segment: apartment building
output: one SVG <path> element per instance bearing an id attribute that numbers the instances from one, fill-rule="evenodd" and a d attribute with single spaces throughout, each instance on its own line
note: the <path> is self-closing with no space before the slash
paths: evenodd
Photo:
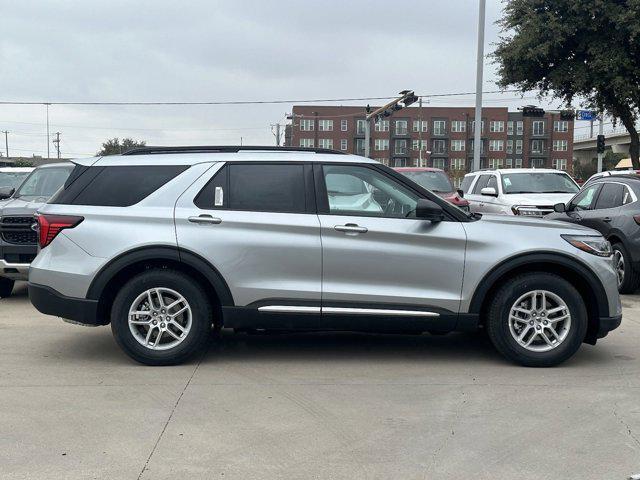
<path id="1" fill-rule="evenodd" d="M 371 122 L 370 156 L 390 166 L 426 166 L 439 168 L 461 174 L 468 172 L 473 160 L 474 107 L 428 107 L 407 107 L 376 123 Z M 555 168 L 572 171 L 574 121 L 562 119 L 560 113 L 547 112 L 543 117 L 523 117 L 522 112 L 509 112 L 506 107 L 485 107 L 482 116 L 482 135 L 481 168 L 518 168 L 522 167 Z M 293 107 L 290 134 L 287 138 L 288 144 L 294 146 L 327 148 L 362 155 L 365 151 L 365 109 L 361 106 L 322 106 L 304 105 Z"/>

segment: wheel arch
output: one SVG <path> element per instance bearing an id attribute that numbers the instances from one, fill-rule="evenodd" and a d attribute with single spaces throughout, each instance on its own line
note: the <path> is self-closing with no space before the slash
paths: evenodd
<path id="1" fill-rule="evenodd" d="M 120 286 L 132 276 L 151 268 L 172 268 L 188 274 L 203 286 L 215 309 L 220 309 L 224 306 L 234 306 L 233 296 L 225 280 L 218 270 L 205 259 L 193 252 L 175 247 L 167 246 L 149 246 L 135 249 L 124 253 L 115 258 L 102 268 L 94 278 L 88 290 L 86 298 L 98 301 L 97 312 L 99 324 L 109 324 L 111 306 Z"/>
<path id="2" fill-rule="evenodd" d="M 567 255 L 554 252 L 538 253 L 523 254 L 507 259 L 495 267 L 483 277 L 471 300 L 469 313 L 480 315 L 480 324 L 484 323 L 489 305 L 494 293 L 504 282 L 517 275 L 528 272 L 547 272 L 556 274 L 567 280 L 579 291 L 586 305 L 588 316 L 588 327 L 585 341 L 589 343 L 595 343 L 599 326 L 599 318 L 609 316 L 608 299 L 604 288 L 596 275 L 586 264 Z"/>

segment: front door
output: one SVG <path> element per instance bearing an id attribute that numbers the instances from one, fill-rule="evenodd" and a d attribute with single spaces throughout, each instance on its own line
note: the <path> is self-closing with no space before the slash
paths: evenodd
<path id="1" fill-rule="evenodd" d="M 415 218 L 415 208 L 419 195 L 384 170 L 372 165 L 333 163 L 315 166 L 315 171 L 323 257 L 322 294 L 323 321 L 330 321 L 329 316 L 334 313 L 375 314 L 380 310 L 391 316 L 401 316 L 403 311 L 419 309 L 415 315 L 430 315 L 450 318 L 457 314 L 460 305 L 466 238 L 465 232 L 460 222 L 448 219 L 436 223 Z"/>

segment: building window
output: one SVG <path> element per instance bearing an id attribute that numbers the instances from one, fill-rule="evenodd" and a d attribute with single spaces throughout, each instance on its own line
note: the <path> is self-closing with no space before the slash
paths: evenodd
<path id="1" fill-rule="evenodd" d="M 566 140 L 554 140 L 553 143 L 553 150 L 556 151 L 567 151 L 568 149 L 568 141 Z"/>
<path id="2" fill-rule="evenodd" d="M 490 121 L 490 132 L 504 132 L 504 121 Z"/>
<path id="3" fill-rule="evenodd" d="M 406 158 L 393 158 L 390 166 L 395 167 L 405 167 L 409 165 L 407 165 L 408 159 Z"/>
<path id="4" fill-rule="evenodd" d="M 452 158 L 450 163 L 451 167 L 451 170 L 463 170 L 465 167 L 465 159 L 463 158 Z"/>
<path id="5" fill-rule="evenodd" d="M 544 168 L 545 166 L 545 159 L 541 158 L 532 158 L 531 161 L 531 167 L 534 168 Z"/>
<path id="6" fill-rule="evenodd" d="M 433 123 L 433 135 L 445 135 L 446 133 L 446 121 L 442 120 L 434 120 Z"/>
<path id="7" fill-rule="evenodd" d="M 438 168 L 444 170 L 445 168 L 445 159 L 443 158 L 435 158 L 432 160 L 432 164 L 433 168 Z"/>
<path id="8" fill-rule="evenodd" d="M 379 158 L 375 158 L 375 160 L 385 165 L 389 165 L 389 159 L 385 157 L 377 157 Z"/>
<path id="9" fill-rule="evenodd" d="M 428 121 L 414 120 L 413 123 L 413 132 L 427 132 L 428 128 Z"/>
<path id="10" fill-rule="evenodd" d="M 537 154 L 543 153 L 544 149 L 544 141 L 542 140 L 532 140 L 531 143 L 531 153 L 539 153 Z"/>
<path id="11" fill-rule="evenodd" d="M 446 141 L 442 139 L 435 139 L 433 140 L 432 153 L 437 154 L 444 154 L 446 151 Z"/>
<path id="12" fill-rule="evenodd" d="M 389 148 L 389 140 L 387 139 L 375 139 L 374 144 L 374 150 L 378 151 L 382 151 L 390 149 Z"/>
<path id="13" fill-rule="evenodd" d="M 510 154 L 513 153 L 513 140 L 507 140 L 506 143 L 506 153 Z"/>
<path id="14" fill-rule="evenodd" d="M 427 140 L 414 140 L 416 139 L 412 140 L 412 150 L 417 151 L 420 147 L 421 144 L 421 150 L 426 151 L 428 150 L 428 144 Z"/>
<path id="15" fill-rule="evenodd" d="M 533 121 L 532 124 L 532 133 L 535 137 L 536 136 L 544 135 L 545 131 L 544 126 L 545 121 Z"/>
<path id="16" fill-rule="evenodd" d="M 451 151 L 465 151 L 465 140 L 452 140 L 451 143 Z"/>
<path id="17" fill-rule="evenodd" d="M 389 131 L 389 120 L 378 120 L 374 125 L 374 130 L 377 132 L 385 132 Z"/>
<path id="18" fill-rule="evenodd" d="M 506 158 L 505 161 L 505 168 L 512 168 L 513 166 L 513 160 L 510 158 Z"/>
<path id="19" fill-rule="evenodd" d="M 341 122 L 341 131 L 347 131 L 348 129 L 348 120 L 346 119 L 342 119 Z"/>
<path id="20" fill-rule="evenodd" d="M 333 131 L 333 120 L 329 120 L 323 119 L 324 120 L 319 120 L 318 130 L 321 131 Z"/>
<path id="21" fill-rule="evenodd" d="M 406 135 L 408 132 L 408 122 L 405 120 L 396 120 L 395 123 L 395 134 L 398 135 Z"/>
<path id="22" fill-rule="evenodd" d="M 488 168 L 493 169 L 497 169 L 502 168 L 503 164 L 503 159 L 499 158 L 491 158 L 489 159 L 488 160 Z"/>
<path id="23" fill-rule="evenodd" d="M 523 152 L 523 140 L 516 140 L 516 148 L 515 153 L 518 154 L 522 154 Z"/>
<path id="24" fill-rule="evenodd" d="M 348 140 L 346 139 L 341 139 L 341 144 L 340 149 L 344 151 L 348 149 Z"/>
<path id="25" fill-rule="evenodd" d="M 401 155 L 403 155 L 407 153 L 407 140 L 396 140 L 394 143 L 394 154 Z"/>
<path id="26" fill-rule="evenodd" d="M 474 139 L 471 139 L 470 142 L 470 152 L 474 152 Z M 485 149 L 484 146 L 485 143 L 484 140 L 481 140 L 481 154 L 484 154 Z"/>
<path id="27" fill-rule="evenodd" d="M 314 120 L 312 119 L 301 119 L 299 124 L 300 128 L 300 131 L 313 131 L 314 129 Z"/>
<path id="28" fill-rule="evenodd" d="M 365 144 L 364 139 L 356 139 L 355 144 L 355 151 L 356 155 L 364 155 L 365 149 Z"/>
<path id="29" fill-rule="evenodd" d="M 509 135 L 513 135 L 514 133 L 514 122 L 512 121 L 508 121 L 507 124 L 507 134 Z"/>
<path id="30" fill-rule="evenodd" d="M 517 121 L 516 124 L 516 135 L 523 135 L 523 121 Z"/>
<path id="31" fill-rule="evenodd" d="M 358 119 L 357 122 L 357 134 L 359 135 L 363 135 L 365 132 L 365 128 L 366 120 L 362 119 Z"/>
<path id="32" fill-rule="evenodd" d="M 518 158 L 514 159 L 514 168 L 522 168 L 523 164 L 522 158 Z"/>
<path id="33" fill-rule="evenodd" d="M 324 138 L 326 139 L 319 139 L 319 146 L 320 148 L 333 149 L 333 139 L 328 139 Z"/>
<path id="34" fill-rule="evenodd" d="M 475 133 L 475 121 L 474 119 L 471 123 L 471 132 Z M 481 123 L 481 133 L 484 133 L 484 120 L 482 120 Z"/>
<path id="35" fill-rule="evenodd" d="M 504 141 L 502 140 L 491 139 L 490 141 L 489 139 L 489 151 L 503 151 L 504 149 Z"/>
<path id="36" fill-rule="evenodd" d="M 451 131 L 457 133 L 466 131 L 466 121 L 462 120 L 453 120 L 451 123 Z"/>
<path id="37" fill-rule="evenodd" d="M 555 121 L 554 124 L 554 131 L 559 132 L 568 132 L 568 121 Z"/>
<path id="38" fill-rule="evenodd" d="M 567 169 L 567 159 L 553 159 L 552 161 L 552 165 L 554 169 L 566 171 Z"/>
<path id="39" fill-rule="evenodd" d="M 300 147 L 309 148 L 313 148 L 314 146 L 314 139 L 312 138 L 301 138 L 300 141 L 299 145 Z"/>

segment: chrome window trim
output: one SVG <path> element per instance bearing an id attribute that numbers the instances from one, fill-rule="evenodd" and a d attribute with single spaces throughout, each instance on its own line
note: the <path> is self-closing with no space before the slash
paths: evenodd
<path id="1" fill-rule="evenodd" d="M 367 308 L 337 307 L 324 307 L 310 306 L 288 305 L 266 305 L 258 308 L 258 312 L 277 313 L 316 313 L 339 314 L 366 315 L 412 316 L 421 317 L 440 317 L 439 313 L 427 311 L 415 310 L 389 309 Z"/>

